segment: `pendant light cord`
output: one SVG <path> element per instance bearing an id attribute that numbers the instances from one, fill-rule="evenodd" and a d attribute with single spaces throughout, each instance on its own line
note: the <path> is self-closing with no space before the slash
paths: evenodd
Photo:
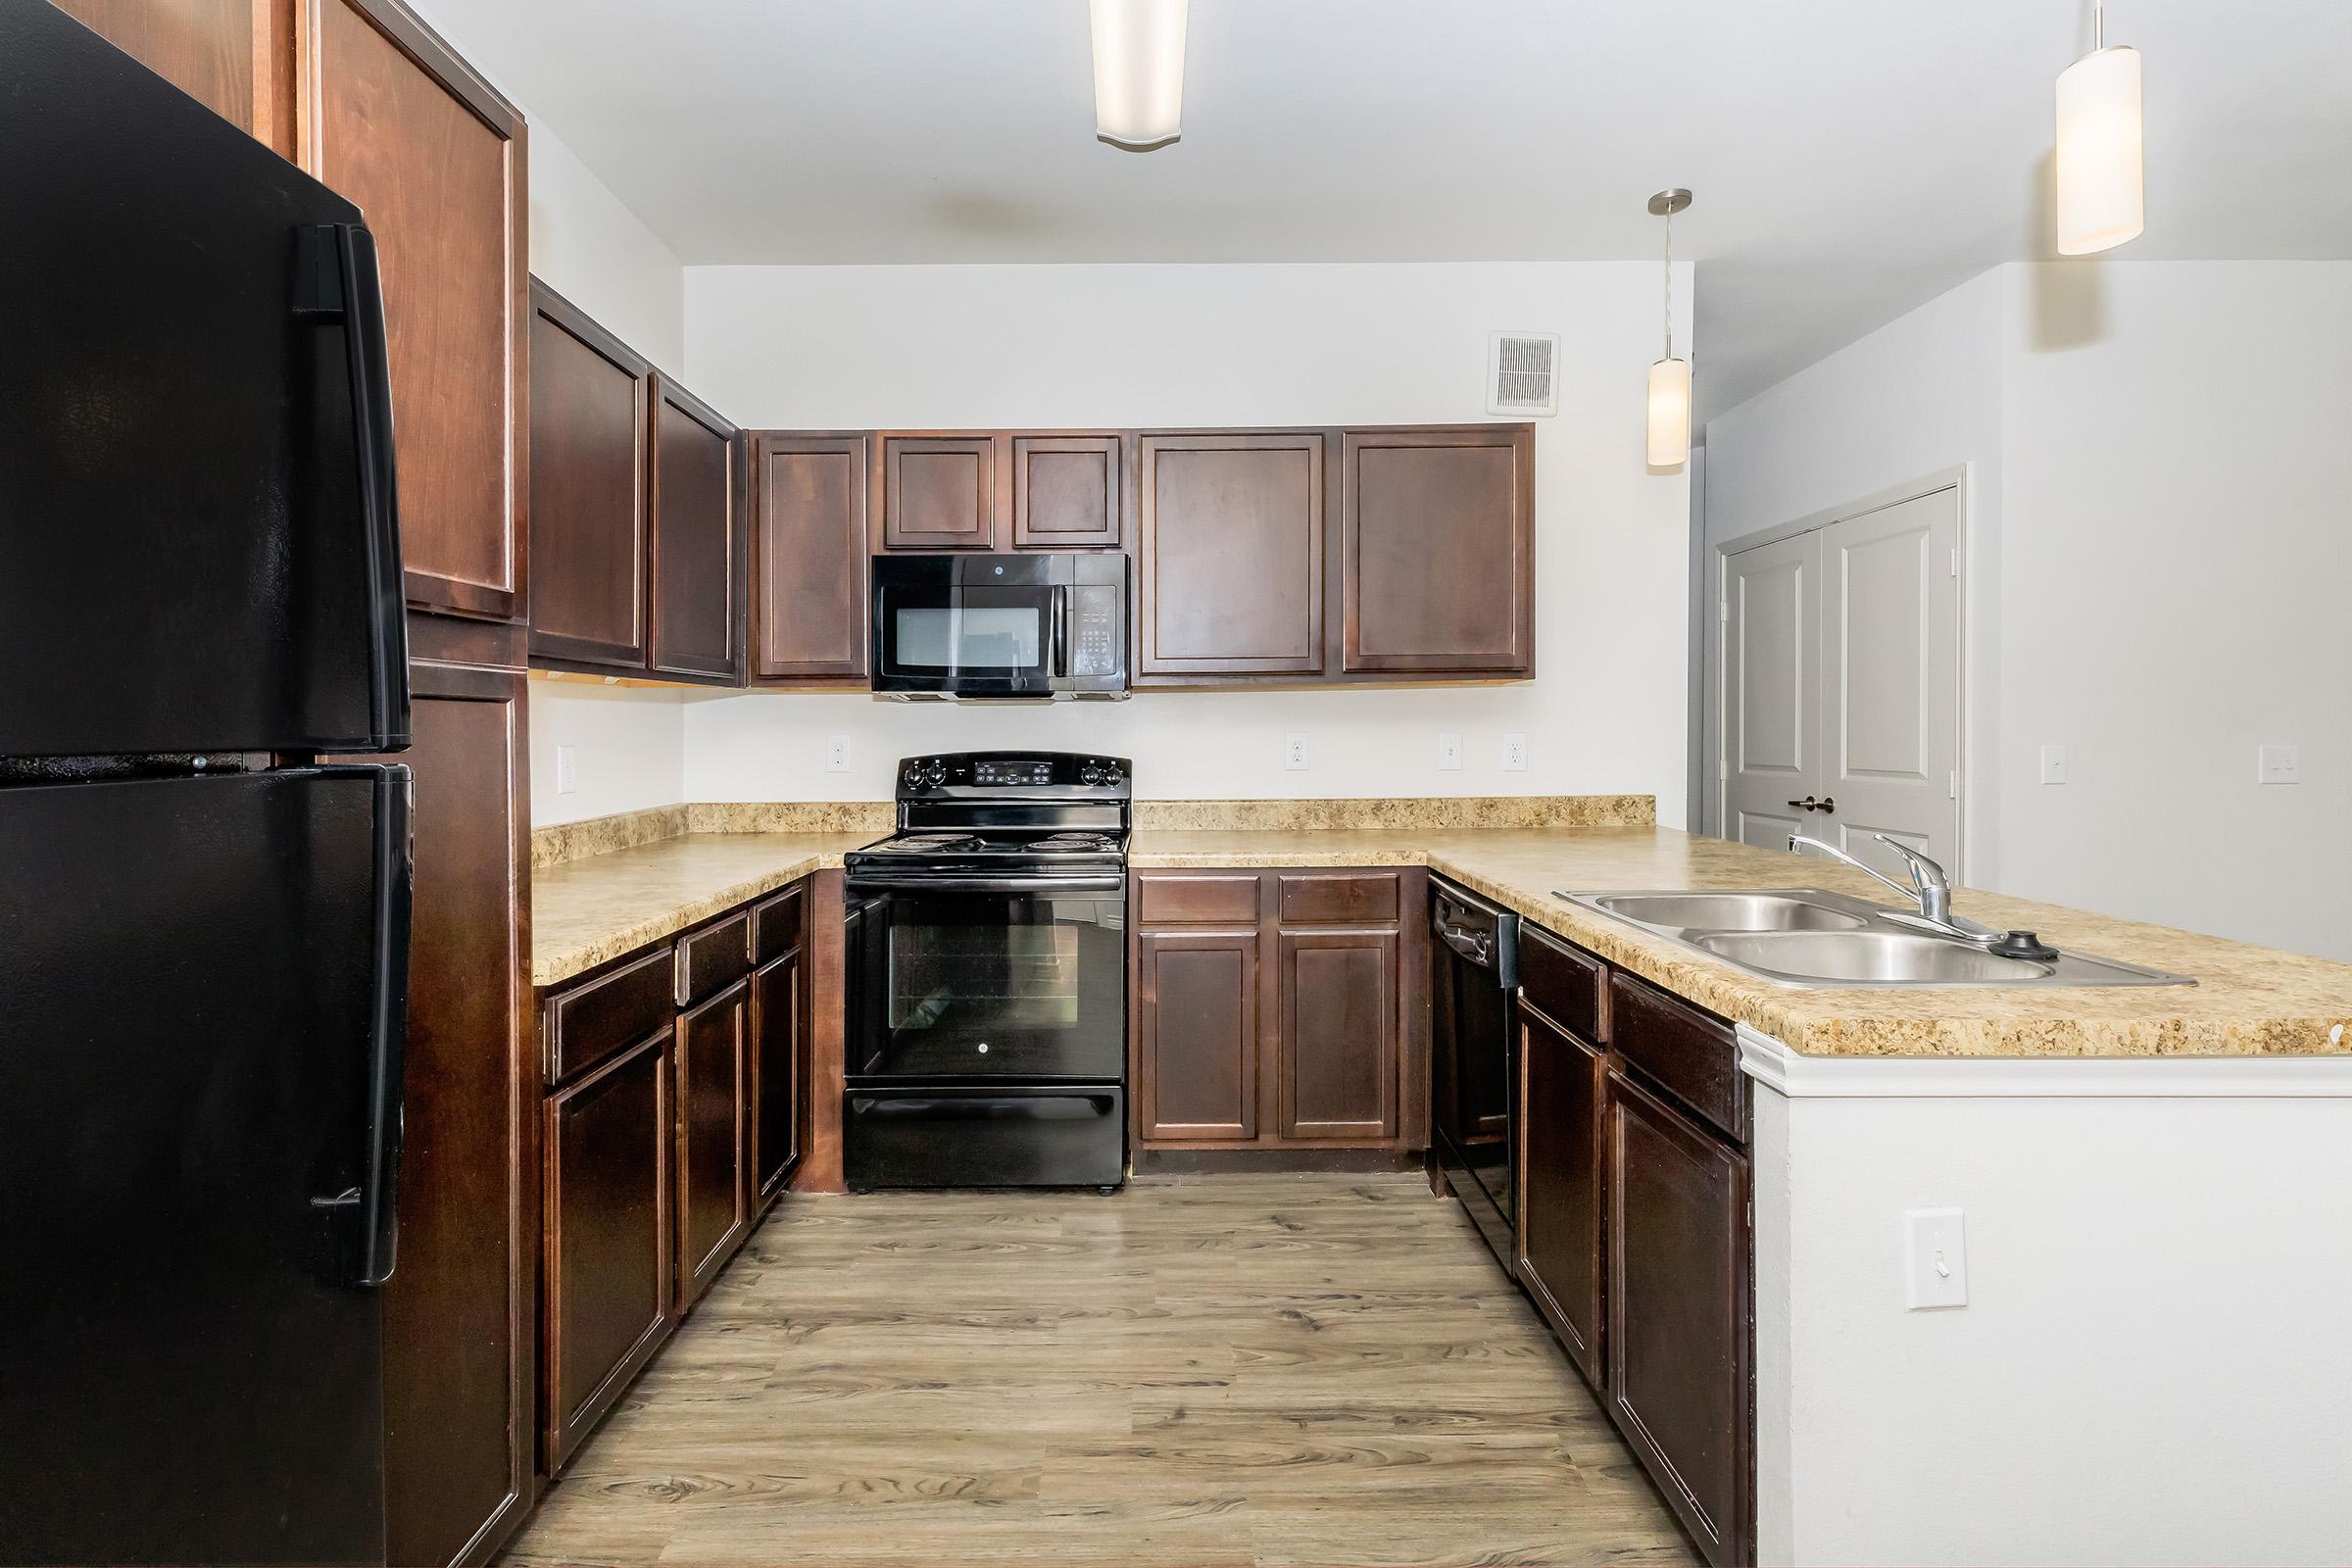
<path id="1" fill-rule="evenodd" d="M 2094 27 L 2094 53 L 2104 49 L 2104 7 L 2103 0 L 2093 0 Z"/>
<path id="2" fill-rule="evenodd" d="M 1672 359 L 1672 237 L 1673 214 L 1671 207 L 1665 215 L 1665 262 L 1663 321 L 1666 359 Z"/>

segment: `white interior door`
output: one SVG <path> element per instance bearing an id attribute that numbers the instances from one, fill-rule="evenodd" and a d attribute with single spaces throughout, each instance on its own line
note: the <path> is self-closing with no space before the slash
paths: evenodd
<path id="1" fill-rule="evenodd" d="M 1790 833 L 1806 825 L 1812 814 L 1794 803 L 1818 796 L 1819 746 L 1820 536 L 1809 532 L 1725 558 L 1726 646 L 1725 725 L 1726 769 L 1725 836 L 1759 847 L 1786 850 Z"/>
<path id="2" fill-rule="evenodd" d="M 1887 833 L 1936 859 L 1958 876 L 1959 492 L 1949 487 L 1724 558 L 1724 830 L 1727 838 L 1783 851 L 1795 830 L 1836 845 L 1903 881 L 1904 865 L 1873 835 Z"/>

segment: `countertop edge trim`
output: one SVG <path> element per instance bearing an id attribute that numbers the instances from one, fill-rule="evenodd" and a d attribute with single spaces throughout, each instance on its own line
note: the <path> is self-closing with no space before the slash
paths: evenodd
<path id="1" fill-rule="evenodd" d="M 1758 1084 L 1788 1099 L 2007 1099 L 2012 1098 L 2352 1099 L 2352 1055 L 2278 1057 L 2105 1057 L 2011 1058 L 1811 1055 L 1794 1052 L 1777 1039 L 1742 1022 L 1735 1024 L 1740 1069 Z"/>

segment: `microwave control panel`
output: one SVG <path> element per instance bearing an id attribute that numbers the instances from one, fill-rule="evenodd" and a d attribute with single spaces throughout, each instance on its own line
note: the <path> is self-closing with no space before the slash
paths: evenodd
<path id="1" fill-rule="evenodd" d="M 1121 589 L 1115 586 L 1080 585 L 1072 590 L 1074 609 L 1069 673 L 1080 678 L 1117 676 L 1122 667 L 1124 635 Z"/>

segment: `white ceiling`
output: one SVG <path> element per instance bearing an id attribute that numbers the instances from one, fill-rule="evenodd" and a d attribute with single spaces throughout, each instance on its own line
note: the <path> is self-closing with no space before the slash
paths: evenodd
<path id="1" fill-rule="evenodd" d="M 687 264 L 1649 258 L 1661 240 L 1643 200 L 1669 183 L 1697 192 L 1676 239 L 1700 270 L 1696 357 L 1702 412 L 1718 412 L 1989 264 L 2047 253 L 2037 226 L 2054 75 L 2087 40 L 2089 0 L 1192 0 L 1183 141 L 1141 156 L 1094 140 L 1086 5 L 1080 0 L 433 0 L 450 34 L 562 137 Z M 2143 51 L 2148 123 L 2148 233 L 2122 254 L 2134 258 L 2352 257 L 2352 0 L 2113 0 L 2109 35 Z"/>

